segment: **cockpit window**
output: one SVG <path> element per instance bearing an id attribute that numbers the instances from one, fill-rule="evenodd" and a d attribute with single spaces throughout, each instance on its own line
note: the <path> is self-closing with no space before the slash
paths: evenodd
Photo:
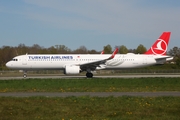
<path id="1" fill-rule="evenodd" d="M 12 61 L 18 61 L 18 59 L 12 59 Z"/>

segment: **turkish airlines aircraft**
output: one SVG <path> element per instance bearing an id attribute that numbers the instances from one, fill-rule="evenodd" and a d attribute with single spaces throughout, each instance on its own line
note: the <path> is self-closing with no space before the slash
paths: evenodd
<path id="1" fill-rule="evenodd" d="M 93 77 L 92 71 L 99 70 L 106 70 L 131 68 L 135 68 L 148 66 L 158 64 L 162 64 L 165 62 L 173 59 L 173 57 L 166 55 L 167 48 L 169 41 L 170 36 L 170 32 L 163 32 L 161 36 L 156 41 L 148 51 L 144 54 L 135 54 L 131 53 L 125 54 L 117 54 L 118 50 L 116 47 L 115 51 L 111 54 L 90 54 L 92 55 L 86 54 L 39 54 L 41 55 L 35 54 L 30 54 L 22 55 L 14 57 L 11 61 L 7 62 L 6 65 L 8 68 L 22 70 L 24 71 L 24 77 L 28 76 L 27 75 L 26 72 L 30 70 L 64 70 L 64 74 L 79 74 L 80 72 L 87 71 L 86 75 L 89 79 Z"/>

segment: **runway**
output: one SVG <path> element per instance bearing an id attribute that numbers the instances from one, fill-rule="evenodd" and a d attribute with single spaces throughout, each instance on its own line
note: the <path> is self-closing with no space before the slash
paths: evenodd
<path id="1" fill-rule="evenodd" d="M 139 75 L 139 74 L 137 75 L 132 74 L 128 75 L 111 75 L 107 76 L 107 75 L 102 76 L 98 75 L 99 76 L 94 75 L 94 78 L 139 78 L 152 77 L 150 78 L 159 77 L 169 77 L 171 78 L 176 77 L 180 77 L 180 74 L 145 74 Z M 77 78 L 87 78 L 84 76 L 70 76 L 66 75 L 68 76 L 64 75 L 59 76 L 55 75 L 57 76 L 28 76 L 27 78 L 19 77 L 0 77 L 0 80 L 8 80 L 17 79 L 15 80 L 24 79 L 30 79 L 28 78 L 37 79 L 35 78 L 42 79 L 50 79 L 48 78 L 57 79 L 61 79 L 66 78 L 64 79 Z"/>
<path id="2" fill-rule="evenodd" d="M 148 97 L 152 97 L 169 96 L 176 96 L 180 97 L 180 92 L 64 92 L 60 93 L 56 92 L 10 92 L 8 93 L 0 93 L 0 97 L 33 97 L 37 96 L 50 97 L 68 97 L 73 96 L 78 97 L 82 96 L 99 97 L 107 97 L 112 96 L 116 97 L 127 96 L 131 96 Z"/>

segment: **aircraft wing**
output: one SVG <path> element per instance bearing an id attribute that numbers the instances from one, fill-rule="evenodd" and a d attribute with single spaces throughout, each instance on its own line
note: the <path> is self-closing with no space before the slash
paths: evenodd
<path id="1" fill-rule="evenodd" d="M 116 48 L 110 57 L 102 60 L 92 62 L 81 64 L 80 65 L 81 70 L 86 71 L 88 69 L 92 70 L 92 71 L 96 69 L 97 66 L 98 68 L 100 64 L 103 64 L 107 61 L 114 58 L 115 56 L 118 52 L 118 48 Z"/>

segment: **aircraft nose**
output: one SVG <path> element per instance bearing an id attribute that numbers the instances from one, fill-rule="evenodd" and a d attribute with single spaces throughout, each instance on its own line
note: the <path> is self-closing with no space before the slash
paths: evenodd
<path id="1" fill-rule="evenodd" d="M 6 65 L 6 67 L 10 68 L 12 66 L 10 62 L 7 62 Z"/>

